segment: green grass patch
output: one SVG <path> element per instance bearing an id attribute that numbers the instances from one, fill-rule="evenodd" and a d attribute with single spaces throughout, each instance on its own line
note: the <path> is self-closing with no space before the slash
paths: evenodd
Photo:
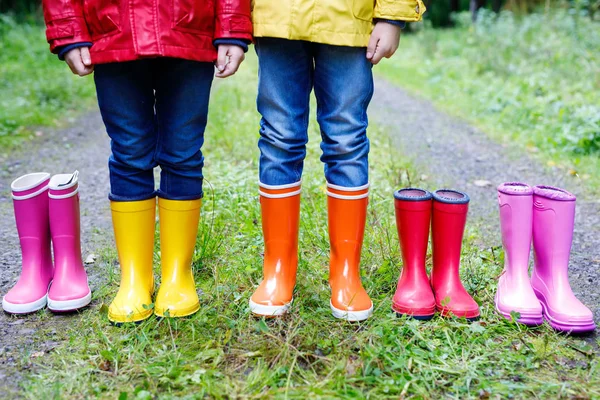
<path id="1" fill-rule="evenodd" d="M 46 40 L 43 26 L 33 23 L 17 23 L 9 16 L 0 14 L 0 147 L 4 149 L 13 147 L 32 135 L 32 126 L 56 126 L 62 121 L 68 120 L 78 112 L 89 109 L 94 102 L 95 94 L 92 77 L 82 79 L 73 75 L 67 65 L 50 52 Z"/>
<path id="2" fill-rule="evenodd" d="M 493 310 L 493 293 L 503 260 L 499 249 L 482 250 L 473 246 L 478 234 L 472 227 L 467 233 L 463 271 L 465 285 L 481 305 L 482 319 L 476 323 L 438 318 L 426 323 L 396 318 L 389 307 L 401 264 L 394 218 L 392 190 L 409 184 L 405 176 L 418 176 L 409 164 L 400 164 L 388 136 L 376 127 L 372 128 L 371 179 L 373 184 L 362 262 L 363 281 L 375 304 L 374 317 L 363 323 L 349 323 L 333 319 L 329 306 L 328 269 L 328 245 L 325 184 L 320 156 L 317 124 L 312 123 L 302 194 L 299 273 L 294 305 L 286 318 L 270 320 L 256 319 L 248 312 L 248 299 L 262 278 L 262 238 L 257 188 L 258 116 L 255 110 L 256 62 L 251 56 L 237 76 L 218 84 L 213 95 L 205 148 L 207 181 L 200 232 L 194 259 L 194 271 L 202 306 L 199 312 L 187 319 L 151 319 L 138 325 L 110 326 L 106 315 L 107 307 L 117 290 L 120 280 L 115 249 L 102 250 L 96 268 L 103 271 L 107 282 L 94 292 L 94 306 L 84 311 L 81 320 L 64 324 L 57 336 L 64 341 L 50 353 L 36 357 L 23 356 L 23 367 L 33 368 L 24 386 L 27 398 L 109 398 L 132 399 L 169 398 L 442 398 L 504 398 L 513 397 L 566 398 L 600 397 L 599 365 L 590 345 L 579 339 L 558 335 L 546 326 L 529 329 L 499 318 Z M 42 318 L 54 318 L 45 310 Z"/>
<path id="3" fill-rule="evenodd" d="M 457 29 L 437 30 L 426 27 L 416 34 L 403 36 L 397 56 L 377 69 L 387 79 L 431 100 L 445 109 L 480 126 L 483 130 L 497 140 L 523 148 L 540 157 L 549 167 L 556 167 L 589 185 L 596 192 L 600 190 L 600 67 L 600 24 L 572 11 L 554 10 L 548 15 L 534 14 L 518 18 L 507 12 L 501 13 L 499 18 L 483 9 L 477 25 L 470 25 L 470 14 L 459 14 Z"/>

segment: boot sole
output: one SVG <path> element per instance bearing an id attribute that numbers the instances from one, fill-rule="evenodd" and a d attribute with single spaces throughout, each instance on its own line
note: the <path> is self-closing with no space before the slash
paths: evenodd
<path id="1" fill-rule="evenodd" d="M 293 297 L 288 304 L 277 306 L 268 306 L 259 304 L 254 302 L 250 299 L 249 304 L 250 311 L 256 316 L 263 317 L 278 317 L 284 315 L 288 312 L 291 305 L 293 301 Z"/>
<path id="2" fill-rule="evenodd" d="M 146 313 L 139 313 L 132 316 L 122 315 L 114 315 L 108 314 L 108 318 L 111 324 L 119 327 L 124 324 L 131 323 L 139 324 L 144 321 L 151 317 L 153 313 L 152 309 L 146 311 Z"/>
<path id="3" fill-rule="evenodd" d="M 515 321 L 522 324 L 528 326 L 538 326 L 543 324 L 544 319 L 542 313 L 538 314 L 539 313 L 530 313 L 514 310 L 520 314 L 520 318 Z M 497 298 L 495 298 L 495 308 L 497 312 L 502 316 L 508 320 L 512 321 L 512 317 L 510 313 L 500 310 L 499 304 Z"/>
<path id="4" fill-rule="evenodd" d="M 436 310 L 439 312 L 442 317 L 449 318 L 465 318 L 467 321 L 472 322 L 479 320 L 480 316 L 480 311 L 462 312 L 461 315 L 457 315 L 453 310 L 440 307 L 436 306 Z"/>
<path id="5" fill-rule="evenodd" d="M 11 303 L 4 299 L 3 299 L 2 303 L 2 307 L 5 312 L 11 314 L 26 314 L 33 313 L 43 308 L 47 305 L 48 301 L 46 293 L 43 297 L 33 302 L 23 304 L 19 304 Z"/>
<path id="6" fill-rule="evenodd" d="M 60 301 L 61 300 L 53 300 L 48 297 L 48 308 L 53 312 L 68 312 L 75 311 L 84 307 L 90 304 L 92 295 L 90 290 L 87 295 L 81 298 L 77 299 Z"/>
<path id="7" fill-rule="evenodd" d="M 154 313 L 157 317 L 162 318 L 178 318 L 187 317 L 192 315 L 199 311 L 200 307 L 200 302 L 194 305 L 184 309 L 176 310 L 167 308 L 163 310 L 155 305 Z M 168 310 L 169 316 L 165 316 Z"/>
<path id="8" fill-rule="evenodd" d="M 397 305 L 393 302 L 391 307 L 393 312 L 395 312 L 398 318 L 400 318 L 403 316 L 411 317 L 411 318 L 422 321 L 426 321 L 430 320 L 434 317 L 435 313 L 435 306 L 431 307 L 427 309 L 422 308 L 419 310 L 420 312 L 413 310 L 407 307 L 402 307 Z"/>
<path id="9" fill-rule="evenodd" d="M 372 315 L 373 311 L 373 304 L 368 310 L 352 311 L 343 310 L 337 309 L 330 301 L 330 305 L 332 313 L 335 318 L 340 319 L 346 320 L 350 322 L 356 322 L 363 321 L 367 319 Z"/>
<path id="10" fill-rule="evenodd" d="M 549 323 L 551 327 L 557 331 L 567 333 L 572 333 L 576 334 L 581 333 L 587 333 L 591 332 L 595 330 L 596 326 L 593 320 L 588 321 L 574 322 L 564 322 L 556 319 L 549 315 L 546 305 L 544 301 L 540 301 L 542 306 L 544 319 Z"/>

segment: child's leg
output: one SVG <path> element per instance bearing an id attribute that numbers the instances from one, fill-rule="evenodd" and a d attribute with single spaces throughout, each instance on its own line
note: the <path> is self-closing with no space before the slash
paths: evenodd
<path id="1" fill-rule="evenodd" d="M 215 67 L 211 64 L 178 59 L 158 59 L 155 78 L 158 139 L 155 157 L 161 168 L 161 181 L 158 195 L 161 250 L 161 285 L 155 301 L 155 313 L 160 316 L 181 317 L 195 313 L 200 306 L 191 266 L 199 223 L 203 180 L 202 170 L 204 158 L 201 151 L 207 119 L 210 90 Z"/>
<path id="2" fill-rule="evenodd" d="M 155 197 L 153 169 L 156 165 L 154 158 L 156 143 L 156 135 L 154 107 L 154 92 L 152 74 L 152 60 L 123 63 L 96 65 L 95 70 L 95 79 L 100 109 L 108 133 L 111 138 L 112 154 L 109 161 L 111 188 L 111 207 L 115 237 L 121 269 L 121 281 L 118 293 L 109 308 L 108 315 L 110 320 L 117 323 L 138 321 L 148 318 L 152 313 L 151 303 L 154 288 L 153 273 L 153 256 L 156 201 Z"/>
<path id="3" fill-rule="evenodd" d="M 315 93 L 318 105 L 317 118 L 321 129 L 322 139 L 321 147 L 323 152 L 321 160 L 325 165 L 325 176 L 329 184 L 350 188 L 362 187 L 368 183 L 368 163 L 369 143 L 366 132 L 368 124 L 367 111 L 374 89 L 371 63 L 365 58 L 365 48 L 359 48 L 325 45 L 319 45 L 315 59 Z"/>
<path id="4" fill-rule="evenodd" d="M 111 139 L 111 147 L 112 153 L 109 160 L 111 190 L 110 197 L 112 201 L 138 201 L 155 197 L 153 169 L 157 164 L 154 159 L 156 145 L 156 135 L 154 109 L 154 97 L 151 64 L 148 60 L 122 63 L 102 64 L 96 66 L 94 75 L 100 111 L 108 134 Z"/>
<path id="5" fill-rule="evenodd" d="M 156 107 L 158 134 L 155 158 L 161 169 L 161 179 L 158 197 L 171 200 L 194 200 L 202 198 L 202 191 L 204 158 L 201 151 L 207 120 L 210 93 L 214 72 L 213 64 L 187 60 L 163 58 L 156 60 L 158 66 L 155 78 L 156 96 Z"/>
<path id="6" fill-rule="evenodd" d="M 325 172 L 328 188 L 328 224 L 331 244 L 330 263 L 331 309 L 335 317 L 355 321 L 364 320 L 372 314 L 373 305 L 361 282 L 359 267 L 368 203 L 368 162 L 369 142 L 366 135 L 367 121 L 367 108 L 373 93 L 373 83 L 371 65 L 365 56 L 365 49 L 324 45 L 318 45 L 315 58 L 315 91 L 318 105 L 317 118 L 321 128 L 322 140 L 321 146 L 323 153 L 321 159 L 325 164 Z"/>
<path id="7" fill-rule="evenodd" d="M 259 147 L 261 151 L 259 173 L 261 183 L 272 186 L 293 184 L 301 180 L 303 166 L 306 150 L 310 95 L 313 83 L 313 62 L 312 51 L 313 45 L 307 42 L 270 38 L 257 38 L 256 49 L 259 59 L 259 79 L 257 105 L 258 110 L 261 115 Z"/>
<path id="8" fill-rule="evenodd" d="M 306 150 L 310 95 L 313 79 L 313 45 L 306 42 L 267 38 L 258 38 L 256 47 L 259 58 L 259 83 L 257 105 L 262 116 L 259 145 L 261 151 L 260 164 L 260 198 L 265 249 L 263 281 L 250 299 L 250 309 L 254 314 L 266 316 L 277 316 L 287 312 L 291 303 L 296 279 L 299 217 L 300 203 L 300 183 Z"/>

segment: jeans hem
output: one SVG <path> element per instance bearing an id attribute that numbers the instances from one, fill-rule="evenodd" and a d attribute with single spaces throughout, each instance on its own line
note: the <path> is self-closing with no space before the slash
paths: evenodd
<path id="1" fill-rule="evenodd" d="M 191 200 L 195 200 L 202 199 L 204 195 L 203 191 L 199 194 L 193 195 L 180 196 L 170 195 L 158 190 L 156 193 L 157 197 L 167 200 L 184 201 Z"/>
<path id="2" fill-rule="evenodd" d="M 154 191 L 153 193 L 148 195 L 132 196 L 133 197 L 115 195 L 111 193 L 108 196 L 108 197 L 110 201 L 119 202 L 125 202 L 142 201 L 151 199 L 156 197 L 156 193 Z"/>

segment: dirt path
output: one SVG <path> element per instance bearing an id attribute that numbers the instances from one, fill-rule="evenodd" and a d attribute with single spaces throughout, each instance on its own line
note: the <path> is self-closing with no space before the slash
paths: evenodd
<path id="1" fill-rule="evenodd" d="M 562 186 L 579 195 L 576 231 L 570 276 L 575 292 L 593 310 L 600 323 L 600 294 L 596 283 L 600 281 L 600 202 L 581 195 L 582 190 L 573 179 L 564 174 L 543 172 L 539 164 L 520 151 L 505 148 L 487 139 L 485 135 L 463 122 L 454 119 L 435 109 L 430 103 L 417 99 L 381 80 L 377 80 L 376 95 L 370 110 L 371 118 L 380 126 L 385 126 L 403 154 L 411 156 L 422 171 L 430 176 L 429 187 L 433 181 L 438 185 L 459 188 L 469 193 L 472 199 L 470 221 L 479 223 L 484 233 L 481 241 L 486 245 L 500 245 L 495 186 L 503 181 L 518 180 Z M 72 128 L 64 130 L 42 130 L 43 134 L 30 151 L 0 156 L 0 234 L 3 240 L 0 246 L 0 294 L 4 294 L 18 278 L 20 255 L 10 196 L 10 182 L 22 174 L 39 171 L 62 173 L 76 169 L 80 171 L 81 187 L 83 257 L 112 242 L 109 206 L 107 199 L 108 183 L 107 159 L 109 152 L 109 144 L 98 112 L 93 112 L 81 118 Z M 58 343 L 57 333 L 61 326 L 78 315 L 54 316 L 46 311 L 31 316 L 15 317 L 0 313 L 0 393 L 16 395 L 22 376 L 28 373 L 26 360 L 39 353 L 51 351 Z M 103 284 L 103 275 L 96 265 L 89 265 L 88 269 L 92 291 Z M 488 180 L 492 184 L 486 188 L 474 185 L 475 180 Z"/>
<path id="2" fill-rule="evenodd" d="M 10 196 L 10 184 L 13 179 L 26 173 L 44 171 L 54 174 L 71 172 L 77 168 L 80 172 L 80 191 L 81 201 L 83 252 L 84 259 L 97 248 L 104 247 L 112 238 L 109 208 L 107 197 L 108 185 L 107 159 L 109 152 L 109 143 L 100 117 L 97 112 L 92 112 L 77 121 L 73 126 L 65 130 L 41 130 L 42 138 L 31 145 L 31 150 L 0 156 L 0 235 L 2 239 L 0 246 L 0 295 L 4 295 L 16 281 L 20 272 L 20 252 Z M 26 367 L 28 359 L 52 350 L 57 344 L 57 332 L 69 319 L 78 318 L 78 314 L 59 316 L 53 316 L 47 311 L 24 317 L 16 317 L 0 312 L 0 393 L 3 398 L 9 394 L 16 395 L 21 377 L 28 372 Z M 88 265 L 88 272 L 92 292 L 102 283 L 102 275 L 94 265 Z"/>
<path id="3" fill-rule="evenodd" d="M 572 287 L 576 295 L 594 312 L 596 322 L 600 324 L 600 290 L 598 284 L 600 280 L 600 200 L 586 197 L 585 191 L 579 181 L 562 170 L 548 171 L 522 149 L 505 147 L 488 139 L 486 135 L 462 121 L 452 118 L 437 110 L 429 102 L 417 99 L 380 78 L 376 83 L 376 92 L 370 110 L 370 118 L 380 126 L 384 126 L 398 146 L 401 154 L 412 158 L 423 174 L 427 174 L 438 187 L 451 187 L 467 192 L 471 198 L 469 221 L 478 224 L 482 233 L 482 243 L 486 246 L 500 246 L 501 240 L 495 188 L 504 181 L 523 181 L 532 185 L 543 184 L 563 187 L 578 196 L 575 232 L 569 274 Z M 490 181 L 488 186 L 477 186 L 474 181 Z M 435 187 L 430 181 L 426 186 Z"/>

